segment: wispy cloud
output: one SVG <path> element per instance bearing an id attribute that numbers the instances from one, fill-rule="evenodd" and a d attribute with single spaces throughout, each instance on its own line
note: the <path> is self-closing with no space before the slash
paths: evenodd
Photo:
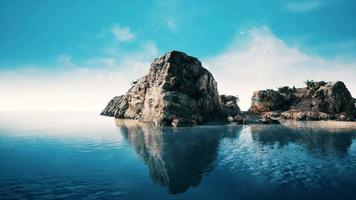
<path id="1" fill-rule="evenodd" d="M 344 81 L 354 96 L 356 95 L 356 80 L 354 76 L 356 73 L 356 60 L 348 60 L 335 58 L 329 59 L 309 54 L 290 46 L 274 35 L 268 27 L 264 26 L 251 29 L 242 34 L 238 34 L 230 46 L 222 53 L 211 58 L 205 59 L 205 64 L 212 72 L 217 80 L 220 93 L 239 95 L 241 107 L 246 110 L 250 105 L 253 91 L 268 88 L 275 89 L 278 87 L 287 85 L 292 86 L 294 85 L 299 87 L 304 86 L 304 81 L 310 79 L 332 81 L 340 80 Z"/>
<path id="2" fill-rule="evenodd" d="M 166 18 L 166 25 L 168 28 L 169 29 L 172 31 L 176 31 L 177 29 L 177 24 L 176 20 L 172 18 L 168 18 L 167 20 Z"/>
<path id="3" fill-rule="evenodd" d="M 0 76 L 0 100 L 1 98 L 0 110 L 95 110 L 98 112 L 106 105 L 109 99 L 117 95 L 123 94 L 130 88 L 130 83 L 146 73 L 153 58 L 159 56 L 159 51 L 153 41 L 146 41 L 141 44 L 138 50 L 130 52 L 121 52 L 121 56 L 116 56 L 109 54 L 105 56 L 95 57 L 77 61 L 74 61 L 70 55 L 59 55 L 52 63 L 50 68 L 39 65 L 23 66 L 23 70 L 13 70 L 1 71 Z"/>
<path id="4" fill-rule="evenodd" d="M 61 66 L 71 67 L 75 67 L 74 63 L 72 61 L 72 57 L 70 55 L 64 54 L 60 54 L 62 55 L 58 55 L 55 60 L 55 63 Z"/>
<path id="5" fill-rule="evenodd" d="M 131 41 L 135 39 L 135 35 L 130 31 L 130 27 L 122 26 L 115 24 L 112 28 L 111 30 L 115 37 L 117 41 L 122 42 L 127 42 Z"/>
<path id="6" fill-rule="evenodd" d="M 295 12 L 304 12 L 314 10 L 320 8 L 322 6 L 322 2 L 318 0 L 308 0 L 306 1 L 300 1 L 286 2 L 285 4 L 285 8 L 290 11 Z"/>

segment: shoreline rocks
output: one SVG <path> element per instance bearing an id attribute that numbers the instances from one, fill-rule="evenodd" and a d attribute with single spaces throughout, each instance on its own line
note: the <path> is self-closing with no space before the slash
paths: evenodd
<path id="1" fill-rule="evenodd" d="M 263 90 L 254 92 L 253 95 L 251 105 L 249 111 L 263 117 L 279 117 L 284 119 L 301 120 L 328 120 L 353 121 L 356 117 L 355 99 L 353 98 L 343 82 L 339 81 L 335 82 L 326 82 L 322 81 L 318 82 L 310 81 L 306 81 L 307 87 L 303 88 L 296 88 L 282 87 L 277 90 Z"/>

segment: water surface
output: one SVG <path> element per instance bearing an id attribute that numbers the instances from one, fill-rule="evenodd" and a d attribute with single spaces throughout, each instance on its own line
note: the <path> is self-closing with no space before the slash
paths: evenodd
<path id="1" fill-rule="evenodd" d="M 356 199 L 356 124 L 344 122 L 287 122 L 282 125 L 203 126 L 192 128 L 158 128 L 126 120 L 115 120 L 111 118 L 101 117 L 92 112 L 1 112 L 0 118 L 0 199 L 96 199 L 269 199 Z"/>

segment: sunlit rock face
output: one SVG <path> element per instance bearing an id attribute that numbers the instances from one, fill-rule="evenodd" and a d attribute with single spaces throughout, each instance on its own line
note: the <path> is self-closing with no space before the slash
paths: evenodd
<path id="1" fill-rule="evenodd" d="M 240 112 L 237 103 L 237 99 L 230 96 L 224 96 L 224 104 L 222 104 L 221 98 L 218 93 L 217 84 L 212 74 L 202 66 L 200 61 L 196 58 L 189 56 L 182 52 L 176 51 L 171 51 L 159 58 L 155 59 L 151 66 L 147 75 L 137 80 L 125 95 L 114 97 L 101 114 L 118 118 L 136 119 L 143 122 L 150 122 L 160 126 L 192 126 L 204 123 L 209 121 L 220 120 L 226 121 L 231 114 L 232 119 L 237 119 L 236 117 Z"/>
<path id="2" fill-rule="evenodd" d="M 125 137 L 136 152 L 148 166 L 153 182 L 167 188 L 170 193 L 175 194 L 184 192 L 190 188 L 199 185 L 204 175 L 213 169 L 213 164 L 217 157 L 220 140 L 225 137 L 236 137 L 238 131 L 242 129 L 242 126 L 227 127 L 200 127 L 192 129 L 182 128 L 177 129 L 167 128 L 162 128 L 145 123 L 140 123 L 133 120 L 128 120 L 116 119 L 116 123 Z"/>
<path id="3" fill-rule="evenodd" d="M 254 92 L 253 94 L 251 106 L 249 110 L 254 113 L 267 117 L 276 117 L 280 116 L 285 119 L 308 120 L 324 120 L 333 119 L 346 121 L 350 121 L 354 120 L 356 116 L 355 99 L 353 98 L 343 82 L 339 81 L 335 82 L 326 82 L 322 81 L 318 82 L 309 81 L 306 88 L 295 88 L 283 87 L 278 89 L 277 91 L 273 90 L 263 90 Z"/>

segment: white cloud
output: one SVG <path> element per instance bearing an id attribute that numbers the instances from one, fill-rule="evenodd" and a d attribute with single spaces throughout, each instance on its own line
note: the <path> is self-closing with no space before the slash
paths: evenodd
<path id="1" fill-rule="evenodd" d="M 210 69 L 218 83 L 219 92 L 222 94 L 231 94 L 240 96 L 240 105 L 245 111 L 249 108 L 253 91 L 270 88 L 271 90 L 284 85 L 300 87 L 304 85 L 304 81 L 309 79 L 332 81 L 343 80 L 353 95 L 356 96 L 356 81 L 355 77 L 356 71 L 356 60 L 328 59 L 307 54 L 296 48 L 290 47 L 272 33 L 267 26 L 259 28 L 254 28 L 242 34 L 239 34 L 230 46 L 222 53 L 214 57 L 206 59 L 204 64 Z"/>
<path id="2" fill-rule="evenodd" d="M 298 1 L 288 2 L 285 4 L 285 8 L 290 11 L 295 12 L 303 12 L 312 10 L 320 8 L 322 5 L 321 1 L 317 0 L 308 0 L 306 1 Z"/>
<path id="3" fill-rule="evenodd" d="M 0 110 L 67 110 L 95 110 L 99 113 L 111 98 L 118 95 L 123 94 L 130 88 L 130 83 L 146 73 L 153 58 L 158 56 L 159 52 L 154 42 L 147 42 L 142 44 L 141 48 L 135 52 L 126 53 L 120 58 L 113 56 L 91 58 L 75 64 L 69 55 L 59 55 L 51 68 L 54 69 L 61 69 L 65 68 L 66 70 L 51 71 L 45 70 L 43 66 L 32 66 L 28 67 L 24 66 L 25 70 L 20 71 L 16 70 L 0 71 L 0 100 L 1 98 Z"/>
<path id="4" fill-rule="evenodd" d="M 70 55 L 59 55 L 51 68 L 67 70 L 50 71 L 44 70 L 44 66 L 24 66 L 22 71 L 15 70 L 11 71 L 0 71 L 0 110 L 95 110 L 99 112 L 112 97 L 126 92 L 132 81 L 147 73 L 150 64 L 154 58 L 159 56 L 160 52 L 152 40 L 141 43 L 138 50 L 130 52 L 125 51 L 119 47 L 111 47 L 107 54 L 103 56 L 80 61 L 73 60 Z M 257 27 L 237 35 L 234 40 L 224 52 L 212 57 L 204 59 L 203 65 L 211 71 L 218 83 L 219 93 L 224 94 L 238 95 L 240 99 L 240 105 L 245 111 L 250 106 L 252 91 L 263 89 L 274 88 L 286 85 L 299 87 L 304 86 L 304 81 L 309 79 L 330 81 L 343 80 L 355 98 L 356 94 L 356 60 L 339 59 L 337 58 L 329 59 L 309 54 L 288 45 L 272 33 L 268 27 Z"/>
<path id="5" fill-rule="evenodd" d="M 123 27 L 117 24 L 115 24 L 112 28 L 111 30 L 115 37 L 117 41 L 122 42 L 129 42 L 135 39 L 135 35 L 131 32 L 129 27 Z"/>

